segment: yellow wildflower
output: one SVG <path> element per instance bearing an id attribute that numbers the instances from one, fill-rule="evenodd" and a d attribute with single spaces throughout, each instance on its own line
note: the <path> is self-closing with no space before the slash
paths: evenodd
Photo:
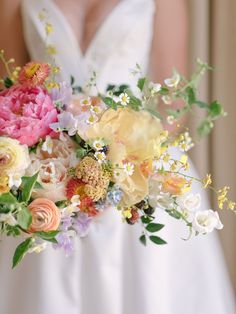
<path id="1" fill-rule="evenodd" d="M 53 27 L 51 23 L 46 23 L 45 27 L 45 31 L 47 35 L 48 35 L 53 32 Z"/>
<path id="2" fill-rule="evenodd" d="M 211 174 L 207 174 L 206 179 L 205 177 L 202 181 L 203 185 L 203 189 L 204 187 L 205 189 L 209 187 L 212 183 L 212 181 Z"/>
<path id="3" fill-rule="evenodd" d="M 128 218 L 128 219 L 132 217 L 131 208 L 125 208 L 122 213 L 124 218 Z"/>
<path id="4" fill-rule="evenodd" d="M 9 184 L 9 178 L 8 176 L 3 174 L 3 175 L 0 176 L 0 195 L 6 193 L 10 191 Z"/>
<path id="5" fill-rule="evenodd" d="M 48 54 L 52 56 L 56 55 L 57 53 L 56 47 L 52 45 L 47 45 L 46 49 Z"/>

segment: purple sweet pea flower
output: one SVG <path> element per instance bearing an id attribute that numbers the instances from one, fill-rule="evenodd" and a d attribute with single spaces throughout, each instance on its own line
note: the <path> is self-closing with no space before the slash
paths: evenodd
<path id="1" fill-rule="evenodd" d="M 72 235 L 73 231 L 68 231 L 64 232 L 60 232 L 56 237 L 56 239 L 58 243 L 53 245 L 54 249 L 63 248 L 66 254 L 66 256 L 70 256 L 72 252 L 74 249 L 74 236 Z"/>
<path id="2" fill-rule="evenodd" d="M 50 94 L 54 102 L 59 103 L 60 103 L 64 106 L 65 105 L 69 105 L 71 101 L 72 97 L 72 89 L 66 82 L 62 82 L 59 84 L 59 88 L 52 88 L 50 92 Z"/>
<path id="3" fill-rule="evenodd" d="M 88 233 L 90 225 L 93 219 L 90 217 L 85 213 L 79 212 L 74 224 L 74 226 L 73 226 L 79 236 L 82 237 L 86 236 Z"/>

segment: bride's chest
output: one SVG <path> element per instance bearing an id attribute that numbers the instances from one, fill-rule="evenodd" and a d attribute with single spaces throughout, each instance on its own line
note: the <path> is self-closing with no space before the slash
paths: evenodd
<path id="1" fill-rule="evenodd" d="M 71 27 L 73 31 L 77 41 L 83 52 L 85 52 L 100 26 L 106 18 L 113 10 L 116 6 L 121 0 L 67 0 L 66 2 L 61 0 L 53 0 L 54 2 L 59 8 L 68 22 Z"/>

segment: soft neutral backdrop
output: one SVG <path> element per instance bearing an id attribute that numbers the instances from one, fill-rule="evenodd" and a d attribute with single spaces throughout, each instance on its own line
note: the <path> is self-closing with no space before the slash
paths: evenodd
<path id="1" fill-rule="evenodd" d="M 236 200 L 236 33 L 236 0 L 189 0 L 190 20 L 190 52 L 191 50 L 190 63 L 192 69 L 194 62 L 197 56 L 213 65 L 216 69 L 206 77 L 201 85 L 201 95 L 204 100 L 213 100 L 217 99 L 223 104 L 228 116 L 217 122 L 211 136 L 205 140 L 193 150 L 192 157 L 195 161 L 199 170 L 202 175 L 209 171 L 213 174 L 214 184 L 218 187 L 226 185 L 231 186 L 230 196 Z M 223 217 L 224 229 L 220 234 L 231 279 L 236 291 L 236 215 L 230 212 L 223 212 Z M 197 122 L 195 117 L 190 125 L 194 126 Z M 214 203 L 213 207 L 217 208 L 217 204 Z"/>

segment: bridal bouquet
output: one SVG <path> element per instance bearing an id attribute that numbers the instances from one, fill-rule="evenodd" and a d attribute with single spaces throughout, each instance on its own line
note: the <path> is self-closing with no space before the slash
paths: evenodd
<path id="1" fill-rule="evenodd" d="M 52 65 L 36 62 L 27 63 L 22 69 L 16 68 L 10 69 L 12 60 L 6 61 L 1 51 L 0 56 L 6 66 L 9 76 L 2 80 L 3 86 L 0 95 L 0 228 L 2 235 L 24 238 L 23 242 L 17 247 L 13 259 L 13 268 L 17 265 L 27 253 L 42 251 L 50 241 L 54 248 L 63 248 L 68 255 L 73 248 L 73 241 L 76 236 L 83 237 L 88 233 L 90 225 L 106 210 L 119 210 L 122 223 L 140 224 L 140 240 L 145 246 L 147 239 L 159 245 L 167 242 L 156 234 L 165 226 L 156 221 L 155 211 L 161 210 L 185 223 L 191 234 L 205 234 L 222 227 L 218 213 L 210 209 L 200 209 L 200 195 L 191 193 L 191 185 L 194 180 L 199 181 L 203 188 L 212 187 L 210 174 L 203 179 L 194 178 L 188 175 L 189 165 L 186 153 L 194 144 L 187 130 L 174 137 L 164 130 L 159 113 L 153 109 L 157 100 L 161 100 L 167 105 L 181 98 L 185 104 L 180 110 L 167 110 L 167 122 L 172 123 L 197 105 L 208 113 L 198 130 L 201 135 L 207 134 L 213 126 L 214 120 L 224 113 L 218 101 L 207 104 L 198 100 L 196 94 L 196 83 L 200 75 L 207 69 L 207 65 L 199 61 L 197 71 L 189 82 L 177 72 L 162 85 L 153 83 L 144 77 L 137 77 L 138 90 L 135 94 L 126 86 L 108 86 L 107 94 L 95 93 L 96 77 L 92 77 L 86 90 L 82 90 L 74 85 L 73 78 L 70 86 L 55 79 L 58 68 Z M 234 210 L 236 204 L 227 198 L 228 187 L 216 191 L 220 208 L 226 207 Z M 170 147 L 178 147 L 183 153 L 178 161 L 171 154 Z"/>

